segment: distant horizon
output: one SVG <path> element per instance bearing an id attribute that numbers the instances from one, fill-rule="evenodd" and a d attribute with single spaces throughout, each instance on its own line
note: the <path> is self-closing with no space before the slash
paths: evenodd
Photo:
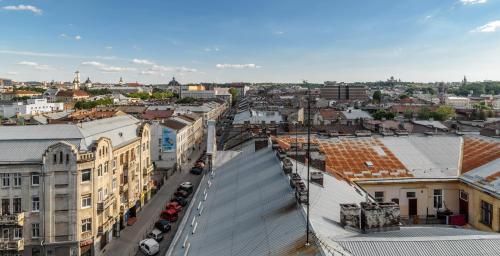
<path id="1" fill-rule="evenodd" d="M 146 3 L 114 0 L 33 1 L 0 0 L 0 30 L 3 36 L 0 40 L 0 76 L 19 81 L 71 81 L 75 70 L 81 71 L 82 77 L 97 81 L 117 81 L 121 76 L 127 81 L 139 81 L 145 84 L 166 83 L 173 75 L 185 83 L 238 81 L 269 82 L 308 80 L 317 83 L 329 80 L 351 82 L 366 82 L 379 81 L 391 76 L 404 80 L 425 83 L 447 81 L 460 81 L 464 75 L 471 81 L 500 80 L 500 0 L 433 0 L 405 1 L 397 0 L 375 1 L 364 0 L 344 1 L 319 0 L 306 2 L 298 0 L 237 2 L 226 0 L 213 2 L 201 1 L 169 1 L 153 0 Z"/>

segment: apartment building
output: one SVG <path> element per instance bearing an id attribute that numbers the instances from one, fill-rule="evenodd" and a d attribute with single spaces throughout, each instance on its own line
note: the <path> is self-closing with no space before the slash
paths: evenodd
<path id="1" fill-rule="evenodd" d="M 175 116 L 161 122 L 154 122 L 152 125 L 152 158 L 157 168 L 162 169 L 178 169 L 181 164 L 186 162 L 192 151 L 201 145 L 204 133 L 203 119 L 199 116 L 194 114 L 184 114 L 182 115 Z"/>
<path id="2" fill-rule="evenodd" d="M 0 127 L 0 177 L 1 181 L 0 192 L 2 216 L 0 222 L 3 238 L 0 243 L 0 249 L 4 255 L 103 255 L 102 250 L 126 225 L 128 219 L 134 216 L 143 204 L 150 198 L 153 185 L 151 178 L 153 168 L 150 157 L 150 126 L 128 115 L 124 115 L 77 124 L 62 124 L 31 126 Z"/>
<path id="3" fill-rule="evenodd" d="M 361 85 L 349 84 L 340 84 L 329 82 L 325 82 L 325 86 L 320 88 L 320 97 L 329 100 L 333 100 L 341 102 L 350 101 L 362 101 L 368 98 L 367 94 L 367 90 L 365 86 Z"/>
<path id="4" fill-rule="evenodd" d="M 22 102 L 15 102 L 11 104 L 7 105 L 0 105 L 0 115 L 4 117 L 12 117 L 18 115 L 34 115 L 43 113 L 60 111 L 64 110 L 64 103 L 48 103 L 46 99 L 28 99 L 26 103 Z"/>

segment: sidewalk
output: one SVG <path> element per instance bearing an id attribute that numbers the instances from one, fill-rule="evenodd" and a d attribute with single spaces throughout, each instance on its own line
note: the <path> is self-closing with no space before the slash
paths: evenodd
<path id="1" fill-rule="evenodd" d="M 180 183 L 187 181 L 191 182 L 197 186 L 201 179 L 201 176 L 191 175 L 189 172 L 190 168 L 199 157 L 205 148 L 203 147 L 205 143 L 203 143 L 200 150 L 196 149 L 193 153 L 190 161 L 182 165 L 182 172 L 178 171 L 174 173 L 167 179 L 162 187 L 142 209 L 137 215 L 137 221 L 133 226 L 129 226 L 120 232 L 120 237 L 114 237 L 112 241 L 105 248 L 102 252 L 105 255 L 120 255 L 127 256 L 136 255 L 138 251 L 138 244 L 140 240 L 145 239 L 147 235 L 153 228 L 155 223 L 158 219 L 159 214 L 166 204 L 171 198 Z M 164 240 L 162 244 L 168 240 L 168 236 L 176 232 L 176 222 L 169 233 L 165 234 Z"/>

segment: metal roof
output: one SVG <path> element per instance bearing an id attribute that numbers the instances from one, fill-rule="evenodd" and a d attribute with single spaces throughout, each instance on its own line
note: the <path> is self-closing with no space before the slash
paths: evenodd
<path id="1" fill-rule="evenodd" d="M 281 169 L 279 162 L 272 151 L 268 148 L 252 153 L 253 143 L 245 145 L 242 154 L 234 151 L 221 151 L 217 152 L 215 175 L 210 180 L 212 186 L 208 187 L 207 176 L 203 179 L 186 220 L 185 226 L 181 227 L 176 235 L 177 239 L 171 246 L 167 255 L 184 255 L 186 249 L 181 247 L 185 240 L 189 247 L 187 255 L 215 255 L 220 256 L 229 255 L 233 256 L 242 255 L 296 255 L 300 253 L 305 243 L 305 220 L 298 209 L 294 196 Z M 207 200 L 203 200 L 205 188 L 207 192 Z M 190 226 L 194 217 L 196 224 Z M 312 255 L 316 255 L 318 251 L 313 251 Z M 311 255 L 303 252 L 302 255 Z M 199 204 L 201 210 L 197 210 Z M 193 235 L 194 226 L 196 229 Z"/>
<path id="2" fill-rule="evenodd" d="M 466 182 L 479 187 L 487 191 L 494 193 L 500 198 L 500 158 L 481 166 L 466 173 L 461 176 L 460 179 Z"/>
<path id="3" fill-rule="evenodd" d="M 88 150 L 91 145 L 98 139 L 105 137 L 110 139 L 113 147 L 118 147 L 138 137 L 137 134 L 137 129 L 140 124 L 140 120 L 128 115 L 124 115 L 87 122 L 76 124 L 64 124 L 21 126 L 0 126 L 0 158 L 0 162 L 40 162 L 43 154 L 48 147 L 61 141 L 65 141 L 74 145 L 80 150 Z"/>

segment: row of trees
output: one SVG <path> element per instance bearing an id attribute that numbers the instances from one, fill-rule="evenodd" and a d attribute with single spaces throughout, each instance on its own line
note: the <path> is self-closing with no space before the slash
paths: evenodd
<path id="1" fill-rule="evenodd" d="M 132 93 L 128 94 L 127 97 L 135 98 L 139 98 L 142 100 L 151 100 L 149 99 L 157 100 L 161 100 L 165 99 L 172 98 L 175 96 L 174 93 L 173 93 L 169 91 L 158 91 L 151 94 L 150 94 L 146 92 L 142 92 Z"/>
<path id="2" fill-rule="evenodd" d="M 432 110 L 427 107 L 423 107 L 416 113 L 410 110 L 405 111 L 404 117 L 410 119 L 414 117 L 418 117 L 418 119 L 427 120 L 432 119 L 436 120 L 443 121 L 447 120 L 455 116 L 455 111 L 452 107 L 448 106 L 439 106 L 436 110 Z M 393 120 L 397 114 L 383 109 L 379 109 L 372 115 L 374 119 L 379 120 L 385 119 L 386 120 Z"/>
<path id="3" fill-rule="evenodd" d="M 103 98 L 105 99 L 101 99 L 93 101 L 80 100 L 75 103 L 75 108 L 78 109 L 90 109 L 94 108 L 98 106 L 106 106 L 113 105 L 113 99 L 109 98 Z"/>
<path id="4" fill-rule="evenodd" d="M 463 96 L 467 96 L 472 91 L 474 96 L 479 96 L 482 94 L 489 94 L 496 95 L 500 94 L 500 82 L 496 82 L 493 81 L 489 82 L 478 82 L 468 83 L 459 87 L 459 88 L 449 91 L 457 95 Z"/>

